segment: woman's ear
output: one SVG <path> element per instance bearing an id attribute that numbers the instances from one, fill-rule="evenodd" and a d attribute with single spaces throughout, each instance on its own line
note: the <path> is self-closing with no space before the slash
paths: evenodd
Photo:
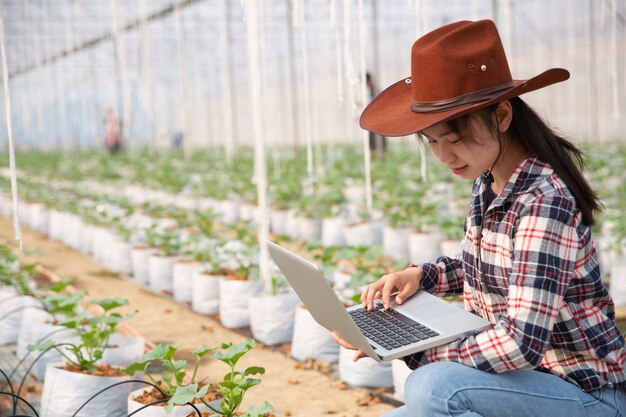
<path id="1" fill-rule="evenodd" d="M 512 120 L 513 110 L 510 101 L 506 100 L 498 104 L 496 111 L 498 126 L 499 131 L 502 133 L 506 132 L 508 129 Z"/>

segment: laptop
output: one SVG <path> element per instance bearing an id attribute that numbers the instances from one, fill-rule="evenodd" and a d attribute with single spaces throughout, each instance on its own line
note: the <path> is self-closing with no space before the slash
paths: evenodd
<path id="1" fill-rule="evenodd" d="M 353 306 L 346 309 L 316 264 L 270 241 L 267 240 L 269 253 L 316 321 L 331 332 L 336 332 L 345 340 L 361 350 L 376 361 L 388 361 L 444 344 L 464 336 L 478 332 L 491 326 L 490 322 L 451 304 L 425 291 L 419 291 L 401 305 L 391 301 L 389 310 L 384 310 L 381 302 L 377 301 L 372 311 L 368 311 L 361 305 Z"/>

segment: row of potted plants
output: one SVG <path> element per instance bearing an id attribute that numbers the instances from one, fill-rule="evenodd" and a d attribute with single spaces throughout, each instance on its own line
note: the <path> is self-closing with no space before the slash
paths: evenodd
<path id="1" fill-rule="evenodd" d="M 294 358 L 304 361 L 311 357 L 334 362 L 340 360 L 339 349 L 325 329 L 318 325 L 304 308 L 297 308 L 298 300 L 294 294 L 285 290 L 284 279 L 277 269 L 273 270 L 272 286 L 264 293 L 258 293 L 262 289 L 257 280 L 258 268 L 253 263 L 257 250 L 251 242 L 257 241 L 253 230 L 242 226 L 225 228 L 236 240 L 218 240 L 193 253 L 203 263 L 192 262 L 183 259 L 173 264 L 173 294 L 175 299 L 185 302 L 185 292 L 190 299 L 192 308 L 198 312 L 205 314 L 219 313 L 223 326 L 232 328 L 250 326 L 255 337 L 266 344 L 277 344 L 292 341 L 292 354 Z M 382 257 L 382 247 L 365 248 L 325 247 L 312 243 L 306 250 L 326 266 L 328 276 L 333 277 L 336 288 L 342 295 L 346 303 L 353 303 L 352 298 L 358 298 L 358 288 L 390 269 L 397 269 L 399 264 L 394 265 L 392 259 Z M 173 238 L 170 231 L 166 231 L 158 238 L 152 235 L 160 235 L 153 226 L 149 226 L 147 235 L 154 246 L 149 249 L 156 252 L 159 241 L 169 241 Z M 156 283 L 161 281 L 151 279 L 148 270 L 147 281 L 141 283 L 162 292 L 166 287 Z M 391 379 L 391 368 L 384 366 L 385 378 L 373 378 L 386 385 Z M 346 380 L 354 385 L 369 385 L 372 377 L 361 378 L 362 382 L 352 379 Z M 139 263 L 135 260 L 132 264 L 132 272 L 136 280 L 140 278 L 136 272 L 147 268 L 136 268 Z M 189 278 L 181 278 L 180 268 L 186 269 L 187 277 L 191 274 L 191 286 Z M 348 361 L 341 366 L 348 369 L 358 365 Z M 214 232 L 220 229 L 216 222 L 208 229 Z M 132 248 L 130 253 L 147 250 L 147 248 Z M 254 250 L 250 252 L 242 240 L 247 241 Z M 161 264 L 157 270 L 161 273 L 167 269 Z M 334 264 L 342 266 L 334 270 L 327 270 Z M 186 268 L 196 263 L 196 270 Z M 150 255 L 155 259 L 160 259 L 164 256 Z M 249 298 L 244 295 L 249 292 L 253 293 Z M 370 370 L 363 375 L 372 375 Z M 321 337 L 314 338 L 315 333 Z"/>
<path id="2" fill-rule="evenodd" d="M 248 339 L 238 344 L 226 343 L 213 348 L 202 346 L 192 352 L 197 359 L 190 368 L 185 360 L 175 359 L 176 347 L 159 345 L 144 355 L 144 341 L 128 343 L 117 331 L 121 323 L 130 319 L 134 313 L 121 314 L 116 310 L 128 304 L 127 299 L 117 298 L 85 301 L 86 292 L 68 292 L 69 280 L 47 285 L 34 285 L 33 265 L 24 264 L 6 245 L 0 245 L 0 311 L 6 312 L 0 319 L 0 326 L 10 317 L 18 317 L 19 327 L 18 344 L 32 342 L 16 367 L 10 372 L 2 372 L 4 377 L 2 393 L 13 398 L 13 415 L 20 408 L 44 416 L 81 416 L 172 415 L 176 416 L 199 415 L 200 410 L 210 410 L 210 415 L 259 417 L 271 415 L 272 406 L 267 402 L 261 406 L 253 406 L 243 413 L 239 412 L 245 392 L 261 381 L 253 375 L 264 374 L 264 368 L 256 366 L 241 370 L 236 368 L 238 360 L 255 346 L 254 340 Z M 47 363 L 39 414 L 22 393 L 27 376 L 36 364 Z M 208 354 L 227 365 L 228 371 L 223 378 L 200 378 L 198 371 L 200 360 Z M 7 304 L 20 297 L 27 297 L 33 302 L 23 305 L 35 307 L 43 314 L 35 320 L 35 316 L 24 316 L 25 309 L 7 308 Z M 15 390 L 12 380 L 23 366 L 29 366 Z M 163 370 L 159 376 L 153 375 L 147 366 L 158 362 Z M 92 314 L 86 306 L 98 306 L 101 314 Z M 148 377 L 148 383 L 142 380 L 144 374 Z M 60 337 L 59 330 L 65 331 Z M 54 351 L 57 355 L 49 358 Z"/>

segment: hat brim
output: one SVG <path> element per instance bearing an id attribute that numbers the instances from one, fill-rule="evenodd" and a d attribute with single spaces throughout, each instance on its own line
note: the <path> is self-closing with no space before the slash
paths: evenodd
<path id="1" fill-rule="evenodd" d="M 393 84 L 377 96 L 364 110 L 360 118 L 360 126 L 364 129 L 384 136 L 393 137 L 410 135 L 439 123 L 444 122 L 503 101 L 568 79 L 570 75 L 567 70 L 560 68 L 553 68 L 527 80 L 513 80 L 514 86 L 499 95 L 488 100 L 474 103 L 439 112 L 423 113 L 416 113 L 411 110 L 412 96 L 411 84 L 403 79 Z"/>

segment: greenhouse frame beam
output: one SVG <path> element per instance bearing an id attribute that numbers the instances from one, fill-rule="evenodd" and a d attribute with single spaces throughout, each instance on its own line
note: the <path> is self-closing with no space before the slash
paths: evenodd
<path id="1" fill-rule="evenodd" d="M 199 3 L 205 0 L 182 0 L 176 3 L 172 3 L 168 6 L 145 17 L 138 18 L 123 26 L 118 29 L 117 33 L 109 32 L 103 35 L 87 41 L 43 59 L 38 62 L 17 70 L 10 74 L 10 78 L 14 78 L 27 73 L 38 69 L 44 66 L 52 64 L 62 59 L 87 49 L 92 48 L 102 43 L 114 40 L 115 37 L 122 33 L 140 29 L 141 25 L 153 21 L 162 19 L 173 13 L 177 10 Z"/>

